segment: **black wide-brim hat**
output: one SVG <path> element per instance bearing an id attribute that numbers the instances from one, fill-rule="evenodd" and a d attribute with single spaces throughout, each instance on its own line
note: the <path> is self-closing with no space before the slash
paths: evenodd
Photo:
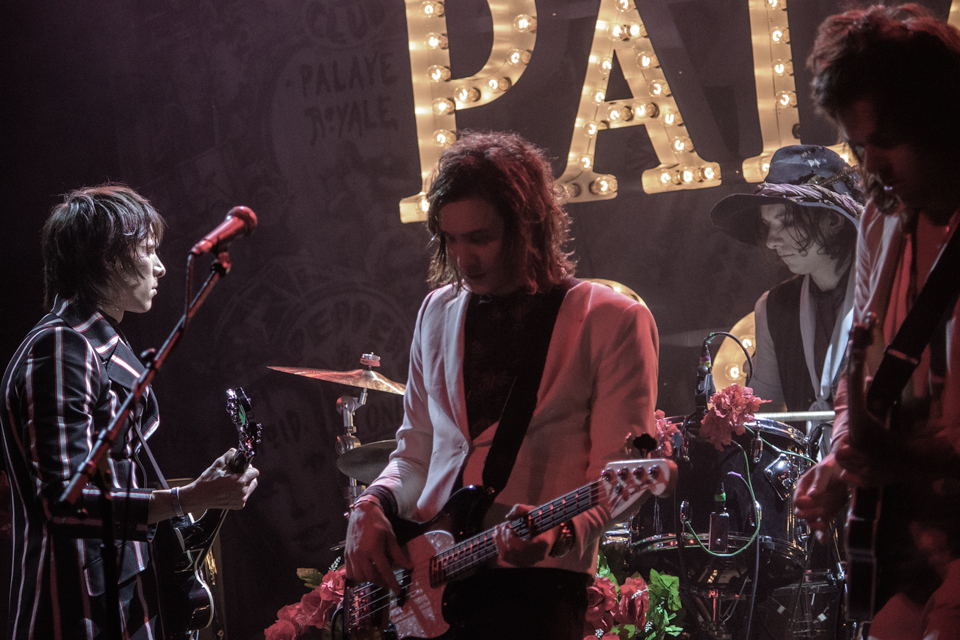
<path id="1" fill-rule="evenodd" d="M 714 206 L 710 215 L 715 226 L 736 239 L 752 245 L 757 243 L 757 222 L 760 217 L 760 206 L 770 204 L 792 204 L 837 213 L 857 226 L 860 210 L 858 200 L 861 196 L 856 171 L 848 165 L 833 150 L 817 145 L 795 145 L 778 149 L 772 158 L 766 180 L 751 194 L 733 194 L 723 199 Z"/>

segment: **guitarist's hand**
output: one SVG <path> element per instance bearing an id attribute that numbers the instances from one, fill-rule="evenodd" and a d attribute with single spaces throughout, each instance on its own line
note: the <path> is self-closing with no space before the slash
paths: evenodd
<path id="1" fill-rule="evenodd" d="M 231 467 L 238 451 L 232 448 L 219 458 L 194 481 L 180 490 L 181 501 L 185 512 L 198 512 L 208 509 L 242 509 L 258 484 L 259 471 L 251 465 L 242 471 L 236 471 Z"/>
<path id="2" fill-rule="evenodd" d="M 515 535 L 508 522 L 503 522 L 494 529 L 494 538 L 500 558 L 507 563 L 519 567 L 531 567 L 544 560 L 553 546 L 559 534 L 560 528 L 555 527 L 529 540 L 525 540 Z M 505 517 L 508 521 L 519 518 L 537 507 L 517 504 L 513 507 Z"/>
<path id="3" fill-rule="evenodd" d="M 412 570 L 412 563 L 406 551 L 399 545 L 390 522 L 377 502 L 370 500 L 360 502 L 352 509 L 348 525 L 345 549 L 346 578 L 355 582 L 372 582 L 399 594 L 400 586 L 393 569 L 395 565 Z"/>
<path id="4" fill-rule="evenodd" d="M 797 517 L 805 520 L 819 542 L 823 542 L 835 517 L 847 500 L 847 485 L 841 478 L 842 470 L 832 452 L 802 475 L 799 481 L 795 494 L 795 513 Z"/>

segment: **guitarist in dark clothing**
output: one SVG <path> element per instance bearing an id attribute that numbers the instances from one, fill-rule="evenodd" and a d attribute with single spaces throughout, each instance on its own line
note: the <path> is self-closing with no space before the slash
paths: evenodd
<path id="1" fill-rule="evenodd" d="M 876 531 L 877 609 L 869 634 L 879 640 L 894 637 L 940 640 L 960 638 L 960 391 L 960 312 L 954 291 L 941 296 L 947 312 L 919 357 L 906 359 L 914 368 L 902 389 L 884 386 L 881 398 L 893 410 L 877 416 L 867 409 L 867 398 L 879 395 L 871 386 L 885 351 L 906 319 L 941 315 L 918 302 L 941 250 L 955 234 L 960 218 L 960 71 L 960 31 L 936 19 L 916 4 L 893 8 L 877 6 L 829 17 L 821 27 L 810 61 L 815 101 L 837 123 L 859 160 L 872 198 L 862 218 L 856 263 L 855 319 L 847 376 L 837 393 L 834 451 L 802 477 L 796 493 L 796 512 L 818 533 L 824 531 L 847 498 L 848 487 L 884 487 Z M 851 566 L 861 566 L 873 541 L 848 525 L 848 547 L 861 553 L 851 556 Z M 851 604 L 863 608 L 861 580 L 850 577 Z M 928 572 L 918 570 L 917 558 L 925 561 Z M 853 497 L 859 508 L 862 492 Z M 916 303 L 920 316 L 910 315 Z"/>
<path id="2" fill-rule="evenodd" d="M 149 311 L 165 269 L 157 253 L 165 223 L 146 199 L 124 186 L 106 185 L 72 192 L 52 212 L 42 232 L 46 297 L 51 310 L 24 340 L 2 377 L 3 410 L 0 414 L 6 468 L 10 476 L 13 519 L 13 569 L 7 637 L 13 639 L 52 638 L 93 640 L 108 637 L 109 620 L 119 620 L 121 638 L 160 638 L 156 587 L 148 547 L 157 522 L 207 509 L 241 509 L 256 486 L 258 471 L 250 467 L 241 475 L 230 470 L 234 449 L 221 456 L 195 481 L 177 490 L 146 489 L 137 428 L 146 440 L 159 427 L 158 400 L 149 388 L 131 414 L 135 428 L 122 431 L 105 461 L 110 471 L 102 477 L 112 496 L 113 528 L 117 545 L 120 602 L 108 601 L 101 547 L 103 528 L 100 491 L 91 483 L 83 491 L 76 510 L 66 513 L 57 508 L 58 500 L 84 460 L 101 430 L 106 429 L 144 368 L 117 327 L 125 314 Z"/>
<path id="3" fill-rule="evenodd" d="M 495 527 L 496 556 L 489 567 L 447 588 L 443 617 L 452 625 L 446 638 L 543 638 L 583 640 L 588 585 L 596 569 L 598 541 L 613 519 L 608 505 L 599 505 L 527 540 L 503 522 L 599 478 L 605 464 L 624 457 L 624 442 L 642 434 L 654 435 L 657 370 L 657 331 L 648 308 L 603 285 L 573 280 L 573 266 L 564 250 L 570 224 L 543 153 L 516 135 L 491 133 L 465 135 L 444 152 L 429 193 L 428 228 L 434 236 L 432 291 L 422 305 L 413 340 L 403 423 L 397 434 L 398 448 L 383 473 L 354 503 L 346 536 L 346 577 L 399 590 L 393 566 L 411 567 L 413 559 L 400 547 L 388 516 L 426 522 L 438 513 L 458 486 L 486 484 L 486 460 L 495 459 L 501 425 L 527 427 L 505 486 L 474 527 L 481 531 Z M 508 422 L 512 386 L 518 386 L 531 359 L 527 346 L 542 339 L 550 324 L 542 321 L 544 306 L 560 298 L 539 383 L 527 398 L 536 407 L 526 426 Z"/>

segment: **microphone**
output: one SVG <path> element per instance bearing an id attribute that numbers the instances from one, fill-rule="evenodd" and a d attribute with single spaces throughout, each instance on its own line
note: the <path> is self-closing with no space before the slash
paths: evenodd
<path id="1" fill-rule="evenodd" d="M 704 342 L 699 365 L 697 371 L 697 383 L 695 393 L 695 409 L 697 413 L 698 421 L 702 420 L 707 411 L 709 399 L 716 391 L 712 373 L 712 360 L 709 348 L 709 341 L 712 335 Z"/>
<path id="2" fill-rule="evenodd" d="M 227 213 L 224 221 L 193 246 L 190 253 L 195 256 L 204 254 L 214 250 L 219 252 L 227 248 L 232 241 L 239 237 L 249 235 L 254 231 L 257 225 L 257 217 L 252 210 L 244 206 L 236 206 Z"/>

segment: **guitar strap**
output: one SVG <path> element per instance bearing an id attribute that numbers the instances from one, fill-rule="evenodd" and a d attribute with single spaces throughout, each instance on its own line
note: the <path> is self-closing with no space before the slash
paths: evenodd
<path id="1" fill-rule="evenodd" d="M 485 461 L 481 480 L 491 499 L 500 493 L 507 483 L 536 405 L 538 390 L 545 366 L 545 362 L 557 316 L 567 291 L 580 281 L 573 278 L 566 278 L 563 283 L 546 294 L 542 304 L 531 313 L 528 321 L 539 330 L 528 345 L 525 365 L 515 378 L 508 393 L 491 446 Z"/>
<path id="2" fill-rule="evenodd" d="M 867 392 L 867 408 L 874 416 L 884 416 L 895 403 L 918 365 L 923 351 L 933 338 L 945 315 L 955 307 L 960 291 L 960 229 L 955 229 L 950 239 L 938 258 L 918 296 L 890 345 L 886 348 L 881 363 Z"/>

